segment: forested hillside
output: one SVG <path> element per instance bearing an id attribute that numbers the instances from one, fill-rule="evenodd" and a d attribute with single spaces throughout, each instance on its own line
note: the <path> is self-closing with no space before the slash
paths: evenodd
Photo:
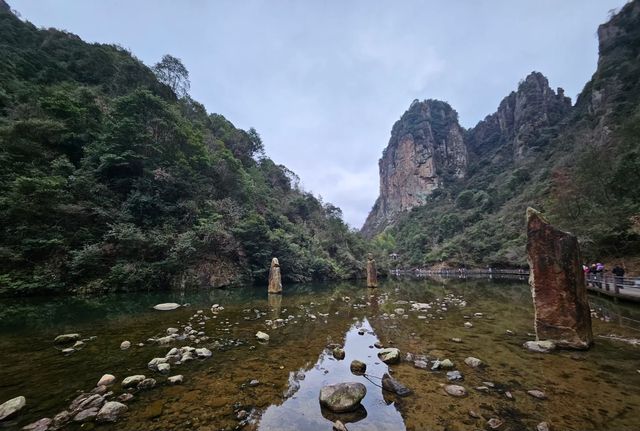
<path id="1" fill-rule="evenodd" d="M 363 231 L 374 239 L 379 255 L 397 252 L 400 258 L 393 265 L 426 266 L 443 263 L 472 266 L 482 265 L 505 266 L 526 265 L 524 217 L 526 206 L 532 206 L 544 211 L 550 220 L 562 228 L 578 235 L 585 258 L 590 260 L 633 258 L 640 255 L 640 0 L 631 2 L 598 29 L 599 45 L 598 67 L 573 107 L 562 89 L 552 90 L 543 74 L 534 72 L 521 81 L 518 89 L 503 99 L 496 112 L 465 132 L 466 164 L 463 175 L 452 175 L 447 168 L 464 151 L 452 150 L 450 130 L 457 128 L 457 114 L 448 116 L 445 123 L 437 113 L 444 102 L 430 100 L 422 102 L 415 101 L 394 127 L 389 147 L 400 148 L 407 142 L 417 143 L 415 153 L 427 151 L 423 163 L 427 168 L 408 166 L 408 156 L 389 161 L 385 159 L 391 152 L 387 148 L 381 161 L 381 184 L 385 184 L 389 164 L 399 171 L 405 168 L 438 187 L 431 190 L 417 189 L 388 192 L 382 187 L 380 203 L 407 192 L 417 204 L 405 211 L 391 211 L 380 215 L 381 207 L 377 202 Z M 452 160 L 442 162 L 436 157 L 440 151 Z M 403 137 L 393 134 L 398 130 L 405 130 Z"/>
<path id="2" fill-rule="evenodd" d="M 39 29 L 6 11 L 0 10 L 0 243 L 0 294 L 81 291 L 104 291 L 226 285 L 265 280 L 271 256 L 279 257 L 285 282 L 360 276 L 365 243 L 342 222 L 340 210 L 299 189 L 297 176 L 265 155 L 259 133 L 238 129 L 221 115 L 207 113 L 203 106 L 188 96 L 188 73 L 177 59 L 167 56 L 152 69 L 119 46 L 85 43 L 76 35 L 53 29 Z"/>

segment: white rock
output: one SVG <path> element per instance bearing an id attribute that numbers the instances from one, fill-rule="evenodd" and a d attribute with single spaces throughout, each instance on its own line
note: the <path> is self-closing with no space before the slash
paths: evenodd
<path id="1" fill-rule="evenodd" d="M 126 341 L 126 340 L 121 343 L 120 348 L 122 350 L 126 350 L 130 348 L 131 346 L 131 345 L 130 341 Z"/>
<path id="2" fill-rule="evenodd" d="M 168 327 L 166 331 L 168 335 L 176 334 L 180 331 L 178 330 L 180 329 L 171 327 L 169 329 Z"/>
<path id="3" fill-rule="evenodd" d="M 467 365 L 473 368 L 476 368 L 482 365 L 483 365 L 483 363 L 480 359 L 473 357 L 467 357 L 464 361 Z"/>
<path id="4" fill-rule="evenodd" d="M 115 381 L 116 379 L 114 375 L 110 374 L 104 374 L 100 379 L 97 384 L 96 386 L 107 386 L 112 385 Z"/>
<path id="5" fill-rule="evenodd" d="M 146 378 L 144 375 L 135 375 L 127 377 L 122 381 L 122 386 L 125 388 L 135 386 Z"/>
<path id="6" fill-rule="evenodd" d="M 205 348 L 197 348 L 199 349 L 195 349 L 195 351 L 196 355 L 200 358 L 207 358 L 212 356 L 212 352 L 209 349 Z"/>
<path id="7" fill-rule="evenodd" d="M 158 304 L 153 307 L 155 310 L 164 311 L 169 311 L 174 310 L 180 307 L 180 304 L 174 303 L 160 303 L 162 304 Z"/>
<path id="8" fill-rule="evenodd" d="M 465 322 L 464 325 L 466 328 L 472 328 L 473 326 L 474 325 L 470 322 Z"/>
<path id="9" fill-rule="evenodd" d="M 101 408 L 96 417 L 96 422 L 116 422 L 119 416 L 128 410 L 127 406 L 121 403 L 114 401 L 109 401 Z"/>
<path id="10" fill-rule="evenodd" d="M 1 421 L 13 415 L 23 408 L 26 404 L 26 400 L 24 396 L 19 396 L 14 398 L 7 401 L 0 405 L 0 421 Z"/>
<path id="11" fill-rule="evenodd" d="M 183 380 L 183 375 L 174 375 L 176 376 L 172 376 L 167 379 L 168 383 L 173 385 L 178 384 L 182 384 Z"/>
<path id="12" fill-rule="evenodd" d="M 258 331 L 256 334 L 256 338 L 261 341 L 269 341 L 270 338 L 268 334 L 261 331 Z"/>

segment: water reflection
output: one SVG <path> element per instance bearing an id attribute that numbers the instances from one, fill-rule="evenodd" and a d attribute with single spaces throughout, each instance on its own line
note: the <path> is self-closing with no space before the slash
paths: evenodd
<path id="1" fill-rule="evenodd" d="M 258 429 L 265 431 L 331 429 L 331 423 L 338 419 L 349 426 L 349 430 L 405 430 L 405 425 L 402 416 L 395 407 L 394 396 L 383 393 L 379 378 L 388 371 L 388 366 L 378 359 L 377 352 L 380 350 L 372 346 L 379 340 L 368 319 L 353 323 L 345 334 L 344 347 L 346 355 L 345 360 L 336 360 L 326 348 L 320 355 L 316 363 L 308 369 L 292 372 L 290 378 L 289 397 L 281 404 L 268 407 L 261 418 Z M 318 399 L 321 386 L 342 382 L 361 382 L 367 387 L 367 394 L 362 402 L 362 407 L 353 412 L 337 414 L 321 408 Z M 350 362 L 356 359 L 367 363 L 367 377 L 353 374 L 350 370 Z M 379 303 L 375 297 L 370 304 Z"/>

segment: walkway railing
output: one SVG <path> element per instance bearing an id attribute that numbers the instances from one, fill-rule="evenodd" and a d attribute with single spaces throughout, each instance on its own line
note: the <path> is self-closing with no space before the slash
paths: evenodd
<path id="1" fill-rule="evenodd" d="M 398 269 L 390 271 L 394 275 L 407 275 L 421 277 L 434 277 L 457 278 L 463 279 L 470 278 L 509 279 L 527 280 L 529 275 L 529 271 L 525 269 L 499 269 L 491 268 L 470 270 L 461 268 L 462 269 L 442 269 L 438 270 L 418 269 L 406 270 L 408 269 Z M 585 279 L 588 289 L 593 291 L 600 292 L 609 296 L 618 297 L 635 301 L 640 301 L 640 277 L 619 277 L 609 273 L 598 273 L 596 274 L 585 274 Z"/>

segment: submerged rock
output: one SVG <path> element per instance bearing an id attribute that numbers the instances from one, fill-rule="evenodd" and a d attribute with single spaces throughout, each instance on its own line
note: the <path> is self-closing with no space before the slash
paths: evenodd
<path id="1" fill-rule="evenodd" d="M 14 415 L 22 409 L 26 404 L 26 398 L 23 396 L 18 396 L 7 401 L 0 405 L 0 421 L 7 419 Z"/>
<path id="2" fill-rule="evenodd" d="M 164 311 L 169 311 L 174 310 L 180 307 L 180 304 L 174 303 L 160 303 L 162 304 L 158 304 L 153 307 L 155 310 Z"/>
<path id="3" fill-rule="evenodd" d="M 392 377 L 388 373 L 384 373 L 382 380 L 382 385 L 383 389 L 388 390 L 386 391 L 392 392 L 400 396 L 406 396 L 410 395 L 412 391 Z"/>
<path id="4" fill-rule="evenodd" d="M 336 413 L 353 411 L 358 408 L 362 399 L 363 399 L 366 394 L 366 388 L 362 383 L 352 382 L 324 386 L 320 389 L 319 400 L 321 405 Z"/>
<path id="5" fill-rule="evenodd" d="M 463 397 L 467 395 L 467 391 L 466 390 L 463 386 L 457 385 L 446 385 L 444 388 L 445 392 L 450 395 L 456 397 Z"/>
<path id="6" fill-rule="evenodd" d="M 448 381 L 456 381 L 463 380 L 464 378 L 461 372 L 457 370 L 453 370 L 455 371 L 450 371 L 446 373 Z"/>
<path id="7" fill-rule="evenodd" d="M 480 359 L 473 357 L 467 357 L 464 361 L 467 365 L 473 368 L 476 368 L 482 365 L 483 365 L 483 363 Z"/>
<path id="8" fill-rule="evenodd" d="M 588 349 L 593 342 L 590 307 L 587 298 L 586 286 L 581 264 L 578 240 L 575 236 L 555 228 L 536 210 L 527 208 L 527 255 L 531 274 L 529 279 L 535 310 L 535 330 L 537 339 L 552 340 L 561 348 Z"/>
<path id="9" fill-rule="evenodd" d="M 539 399 L 543 400 L 548 398 L 547 397 L 546 395 L 543 391 L 537 390 L 528 390 L 527 393 L 528 394 L 533 397 Z"/>
<path id="10" fill-rule="evenodd" d="M 384 363 L 389 364 L 393 364 L 399 362 L 400 358 L 400 353 L 399 349 L 395 348 L 385 348 L 378 352 L 378 356 Z"/>

